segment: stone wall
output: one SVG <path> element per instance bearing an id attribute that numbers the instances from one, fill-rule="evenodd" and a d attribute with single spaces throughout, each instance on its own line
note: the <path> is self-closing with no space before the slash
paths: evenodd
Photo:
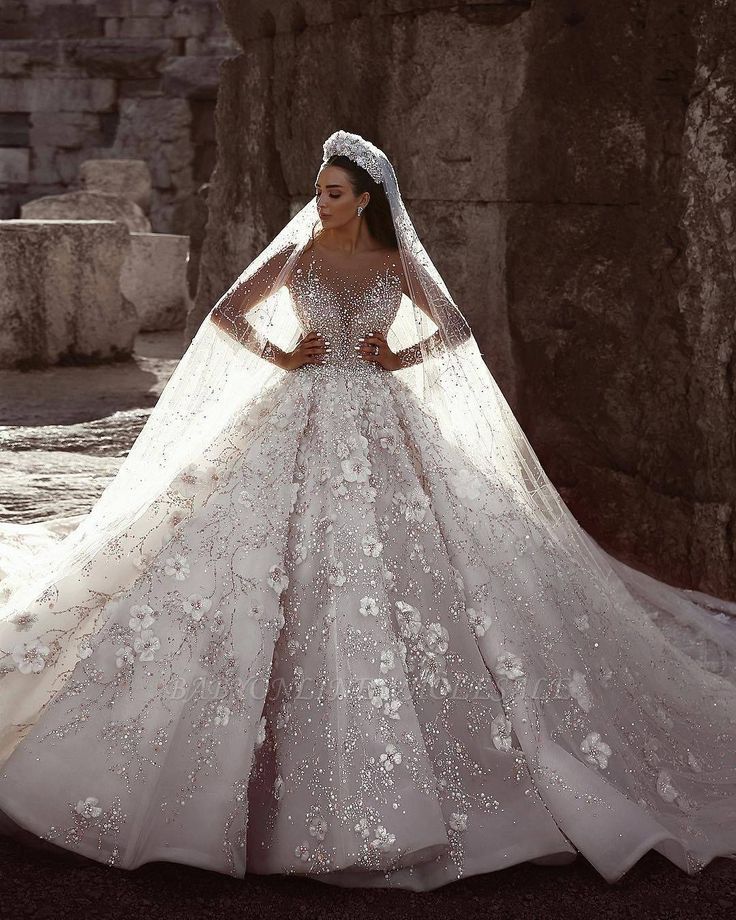
<path id="1" fill-rule="evenodd" d="M 310 195 L 324 139 L 337 128 L 359 132 L 380 145 L 394 162 L 405 199 L 426 246 L 472 324 L 485 358 L 554 482 L 579 520 L 608 550 L 662 578 L 727 596 L 736 594 L 736 486 L 733 203 L 736 156 L 732 142 L 736 61 L 729 39 L 736 25 L 733 3 L 715 0 L 589 0 L 485 0 L 376 0 L 366 3 L 224 1 L 225 20 L 244 52 L 224 65 L 217 112 L 218 168 L 211 189 L 208 231 L 192 331 L 224 289 Z"/>
<path id="2" fill-rule="evenodd" d="M 193 248 L 191 275 L 195 281 L 204 205 L 196 191 L 208 180 L 215 161 L 213 116 L 221 61 L 237 49 L 224 26 L 216 0 L 43 0 L 5 0 L 0 7 L 0 218 L 18 218 L 23 202 L 74 188 L 81 162 L 90 158 L 123 157 L 146 160 L 153 176 L 151 219 L 154 231 L 191 235 Z"/>

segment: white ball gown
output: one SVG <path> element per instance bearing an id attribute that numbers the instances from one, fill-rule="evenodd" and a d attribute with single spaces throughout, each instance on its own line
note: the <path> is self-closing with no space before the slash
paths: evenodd
<path id="1" fill-rule="evenodd" d="M 220 428 L 206 412 L 192 414 L 191 438 L 173 438 L 150 456 L 190 457 L 159 490 L 145 466 L 128 495 L 129 519 L 78 562 L 55 568 L 40 590 L 14 572 L 0 585 L 9 599 L 0 618 L 0 809 L 12 827 L 122 870 L 161 859 L 241 877 L 250 873 L 300 874 L 334 885 L 426 889 L 528 860 L 584 857 L 611 883 L 652 848 L 691 874 L 717 856 L 736 855 L 736 604 L 666 586 L 616 561 L 573 525 L 555 530 L 503 463 L 483 467 L 444 432 L 453 419 L 434 415 L 404 378 L 360 357 L 354 347 L 359 337 L 377 328 L 387 334 L 398 315 L 406 279 L 396 253 L 352 277 L 337 272 L 318 246 L 300 250 L 286 287 L 300 330 L 320 330 L 333 346 L 325 363 L 280 371 Z M 403 254 L 417 250 L 405 212 L 394 210 Z M 194 402 L 219 370 L 215 362 L 178 403 Z M 269 363 L 253 357 L 250 374 Z M 264 293 L 255 282 L 245 297 Z"/>
<path id="2" fill-rule="evenodd" d="M 652 847 L 689 873 L 736 847 L 734 766 L 736 686 L 692 652 L 694 632 L 672 622 L 665 631 L 622 589 L 618 607 L 599 592 L 599 581 L 548 547 L 503 482 L 475 478 L 399 378 L 355 354 L 354 341 L 369 328 L 389 329 L 402 292 L 395 258 L 359 285 L 338 283 L 316 251 L 303 258 L 290 286 L 304 328 L 321 329 L 334 348 L 326 363 L 289 372 L 228 429 L 199 462 L 184 469 L 135 527 L 98 557 L 85 575 L 57 585 L 40 600 L 49 607 L 96 598 L 96 624 L 83 640 L 63 636 L 68 659 L 63 685 L 7 760 L 0 775 L 0 806 L 14 822 L 45 840 L 126 870 L 154 860 L 177 861 L 239 876 L 246 872 L 308 875 L 333 884 L 424 889 L 538 857 L 581 852 L 608 881 L 615 880 Z M 16 617 L 15 667 L 32 681 L 45 667 L 52 641 L 23 643 L 24 632 L 37 614 Z M 138 567 L 127 588 L 111 596 L 105 580 L 118 559 Z M 579 745 L 572 752 L 556 745 L 553 724 L 570 728 Z M 560 681 L 549 683 L 550 660 Z"/>

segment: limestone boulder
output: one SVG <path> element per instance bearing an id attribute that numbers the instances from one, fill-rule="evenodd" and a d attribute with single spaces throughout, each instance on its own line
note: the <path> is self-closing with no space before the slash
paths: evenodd
<path id="1" fill-rule="evenodd" d="M 140 207 L 133 201 L 118 195 L 99 192 L 76 191 L 58 195 L 46 196 L 24 204 L 21 209 L 21 218 L 30 219 L 93 220 L 110 220 L 123 222 L 131 232 L 150 233 L 150 223 Z"/>
<path id="2" fill-rule="evenodd" d="M 79 173 L 80 183 L 85 190 L 113 194 L 133 200 L 147 215 L 151 207 L 152 184 L 150 171 L 145 160 L 123 158 L 117 159 L 88 159 L 80 164 Z"/>
<path id="3" fill-rule="evenodd" d="M 0 368 L 28 368 L 60 364 L 95 363 L 129 358 L 140 323 L 134 307 L 120 292 L 121 269 L 130 247 L 130 235 L 124 224 L 116 221 L 44 221 L 19 219 L 0 221 Z"/>
<path id="4" fill-rule="evenodd" d="M 134 304 L 139 316 L 143 332 L 184 328 L 190 304 L 187 283 L 187 264 L 189 248 L 189 237 L 180 235 L 136 232 L 130 234 L 130 252 L 124 263 L 121 278 L 121 289 L 125 297 Z"/>

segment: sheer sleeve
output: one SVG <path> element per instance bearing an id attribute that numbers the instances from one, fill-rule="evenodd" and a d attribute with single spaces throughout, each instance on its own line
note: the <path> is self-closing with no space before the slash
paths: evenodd
<path id="1" fill-rule="evenodd" d="M 471 337 L 472 333 L 469 325 L 457 307 L 421 264 L 412 259 L 408 261 L 407 270 L 399 266 L 403 293 L 439 327 L 433 334 L 397 352 L 402 368 L 422 362 L 427 354 L 439 353 L 449 348 L 453 350 Z"/>
<path id="2" fill-rule="evenodd" d="M 274 255 L 243 281 L 234 285 L 218 302 L 209 314 L 209 318 L 214 324 L 247 348 L 265 360 L 277 363 L 283 353 L 281 349 L 259 332 L 246 318 L 246 314 L 255 307 L 267 296 L 276 291 L 275 286 L 294 248 L 293 244 Z M 280 286 L 286 283 L 286 277 Z"/>

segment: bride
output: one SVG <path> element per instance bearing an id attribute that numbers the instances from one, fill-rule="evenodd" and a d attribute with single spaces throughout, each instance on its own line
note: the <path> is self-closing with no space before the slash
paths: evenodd
<path id="1" fill-rule="evenodd" d="M 76 529 L 5 574 L 0 629 L 0 808 L 12 828 L 124 870 L 155 860 L 177 861 L 243 877 L 245 872 L 302 874 L 336 885 L 428 889 L 524 861 L 563 862 L 581 854 L 611 883 L 652 848 L 692 875 L 717 856 L 736 856 L 736 604 L 664 584 L 616 561 L 581 529 L 549 481 L 482 358 L 467 323 L 417 236 L 386 154 L 359 135 L 338 131 L 326 140 L 313 196 L 213 307 L 115 479 Z"/>

